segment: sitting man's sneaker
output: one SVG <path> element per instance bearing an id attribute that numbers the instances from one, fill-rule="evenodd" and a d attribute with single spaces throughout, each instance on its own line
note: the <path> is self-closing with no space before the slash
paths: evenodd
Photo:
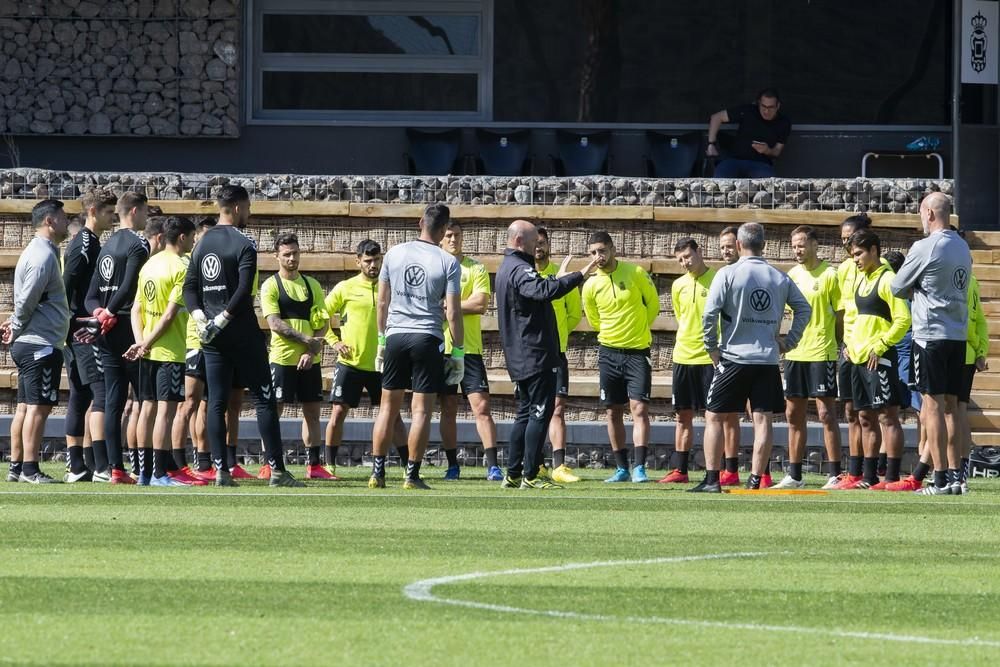
<path id="1" fill-rule="evenodd" d="M 662 484 L 679 483 L 689 483 L 689 475 L 681 472 L 680 469 L 673 469 L 657 482 Z"/>
<path id="2" fill-rule="evenodd" d="M 504 478 L 501 484 L 501 488 L 520 488 L 522 480 L 521 476 L 512 477 L 508 475 L 504 477 Z"/>
<path id="3" fill-rule="evenodd" d="M 431 488 L 422 478 L 417 477 L 415 478 L 405 478 L 403 486 L 403 490 L 430 490 Z"/>
<path id="4" fill-rule="evenodd" d="M 447 481 L 458 481 L 460 478 L 460 467 L 456 465 L 454 466 L 449 466 L 447 469 L 443 479 Z"/>
<path id="5" fill-rule="evenodd" d="M 368 489 L 382 489 L 386 488 L 385 478 L 381 476 L 373 475 L 368 479 Z"/>
<path id="6" fill-rule="evenodd" d="M 639 465 L 634 467 L 631 473 L 631 482 L 636 483 L 646 483 L 651 481 L 648 476 L 644 465 Z"/>
<path id="7" fill-rule="evenodd" d="M 805 482 L 802 480 L 796 480 L 789 475 L 784 476 L 773 488 L 778 489 L 801 489 L 805 488 Z"/>
<path id="8" fill-rule="evenodd" d="M 560 485 L 548 480 L 537 477 L 532 480 L 526 478 L 522 479 L 520 486 L 521 489 L 540 489 L 544 490 L 551 489 L 560 489 L 565 488 Z"/>
<path id="9" fill-rule="evenodd" d="M 297 488 L 306 487 L 305 483 L 294 478 L 291 473 L 286 470 L 279 471 L 273 470 L 269 482 L 269 487 L 290 487 Z"/>
<path id="10" fill-rule="evenodd" d="M 504 478 L 503 472 L 499 466 L 491 466 L 488 471 L 486 477 L 487 481 L 502 481 Z"/>
<path id="11" fill-rule="evenodd" d="M 60 480 L 54 479 L 43 472 L 40 471 L 31 475 L 27 475 L 23 472 L 20 473 L 18 481 L 22 483 L 39 484 L 58 484 L 63 482 Z"/>
<path id="12" fill-rule="evenodd" d="M 722 491 L 720 483 L 709 483 L 706 479 L 692 488 L 687 490 L 687 492 L 698 493 L 722 493 Z"/>
<path id="13" fill-rule="evenodd" d="M 561 484 L 569 484 L 579 482 L 581 478 L 575 475 L 571 469 L 567 465 L 563 464 L 553 470 L 551 476 L 552 481 Z"/>
<path id="14" fill-rule="evenodd" d="M 614 474 L 610 477 L 605 480 L 604 479 L 605 483 L 612 483 L 629 482 L 631 479 L 630 474 L 628 470 L 624 468 L 617 468 Z"/>
<path id="15" fill-rule="evenodd" d="M 64 477 L 64 483 L 90 482 L 93 478 L 93 475 L 91 471 L 86 468 L 82 471 L 75 473 L 71 471 L 67 472 Z"/>

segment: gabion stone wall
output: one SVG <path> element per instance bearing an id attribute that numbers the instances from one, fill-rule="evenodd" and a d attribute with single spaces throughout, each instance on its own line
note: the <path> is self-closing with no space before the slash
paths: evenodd
<path id="1" fill-rule="evenodd" d="M 238 136 L 240 99 L 239 68 L 241 0 L 0 0 L 0 133 L 57 135 Z"/>
<path id="2" fill-rule="evenodd" d="M 254 199 L 277 201 L 345 201 L 363 203 L 420 203 L 440 201 L 450 204 L 490 205 L 495 204 L 653 206 L 708 208 L 744 208 L 790 210 L 864 211 L 887 213 L 918 213 L 920 199 L 932 192 L 941 192 L 952 198 L 954 185 L 952 180 L 918 179 L 778 179 L 659 179 L 608 176 L 562 177 L 420 176 L 366 176 L 344 175 L 318 176 L 282 174 L 221 175 L 188 173 L 105 173 L 65 172 L 20 168 L 0 171 L 0 197 L 36 199 L 48 197 L 71 199 L 97 184 L 118 192 L 126 190 L 142 191 L 151 199 L 213 200 L 221 186 L 232 183 L 246 187 Z"/>

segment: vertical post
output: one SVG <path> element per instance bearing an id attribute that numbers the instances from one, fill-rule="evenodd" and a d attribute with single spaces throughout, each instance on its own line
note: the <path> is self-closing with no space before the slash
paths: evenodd
<path id="1" fill-rule="evenodd" d="M 953 206 L 955 214 L 959 214 L 959 208 L 960 142 L 959 138 L 961 117 L 960 110 L 961 86 L 961 60 L 963 51 L 962 36 L 962 0 L 953 0 L 952 37 L 952 98 L 951 102 L 952 130 L 952 176 L 954 184 L 953 193 Z"/>

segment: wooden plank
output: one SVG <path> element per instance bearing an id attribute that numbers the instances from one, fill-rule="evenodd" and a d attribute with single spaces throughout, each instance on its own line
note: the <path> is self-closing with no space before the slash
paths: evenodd
<path id="1" fill-rule="evenodd" d="M 995 259 L 993 250 L 971 249 L 972 260 L 975 265 L 990 264 L 994 264 Z"/>
<path id="2" fill-rule="evenodd" d="M 300 257 L 300 270 L 304 272 L 319 272 L 352 271 L 357 269 L 356 256 L 352 253 L 302 253 Z M 262 271 L 273 272 L 278 270 L 277 256 L 269 253 L 261 252 L 258 255 L 258 269 Z"/>
<path id="3" fill-rule="evenodd" d="M 461 219 L 472 219 L 511 220 L 520 218 L 534 220 L 653 220 L 653 207 L 645 206 L 514 205 L 475 205 L 458 204 L 449 206 L 452 218 Z M 350 217 L 405 218 L 419 219 L 424 209 L 425 204 L 376 204 L 357 202 L 352 202 L 350 206 Z"/>
<path id="4" fill-rule="evenodd" d="M 808 211 L 777 209 L 750 209 L 679 207 L 655 206 L 653 213 L 654 220 L 668 222 L 712 222 L 728 224 L 740 224 L 746 222 L 758 222 L 764 224 L 773 224 L 794 225 L 807 224 L 815 226 L 838 226 L 852 213 L 844 211 Z M 870 213 L 874 226 L 907 229 L 922 229 L 919 215 L 913 214 Z"/>
<path id="5" fill-rule="evenodd" d="M 1000 245 L 1000 232 L 976 231 L 967 231 L 965 237 L 970 246 L 977 249 L 994 248 Z"/>

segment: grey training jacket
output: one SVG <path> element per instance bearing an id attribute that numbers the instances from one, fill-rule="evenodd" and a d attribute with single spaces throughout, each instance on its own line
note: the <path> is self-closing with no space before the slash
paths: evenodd
<path id="1" fill-rule="evenodd" d="M 918 341 L 949 340 L 963 341 L 967 339 L 968 317 L 967 294 L 972 268 L 971 253 L 967 244 L 956 232 L 946 230 L 936 232 L 914 243 L 891 284 L 891 291 L 896 297 L 912 299 L 911 310 L 913 338 Z"/>
<path id="2" fill-rule="evenodd" d="M 57 349 L 63 349 L 68 334 L 70 317 L 57 246 L 42 238 L 36 236 L 23 251 L 16 265 L 14 279 L 14 309 L 11 319 L 13 341 L 52 346 Z"/>

